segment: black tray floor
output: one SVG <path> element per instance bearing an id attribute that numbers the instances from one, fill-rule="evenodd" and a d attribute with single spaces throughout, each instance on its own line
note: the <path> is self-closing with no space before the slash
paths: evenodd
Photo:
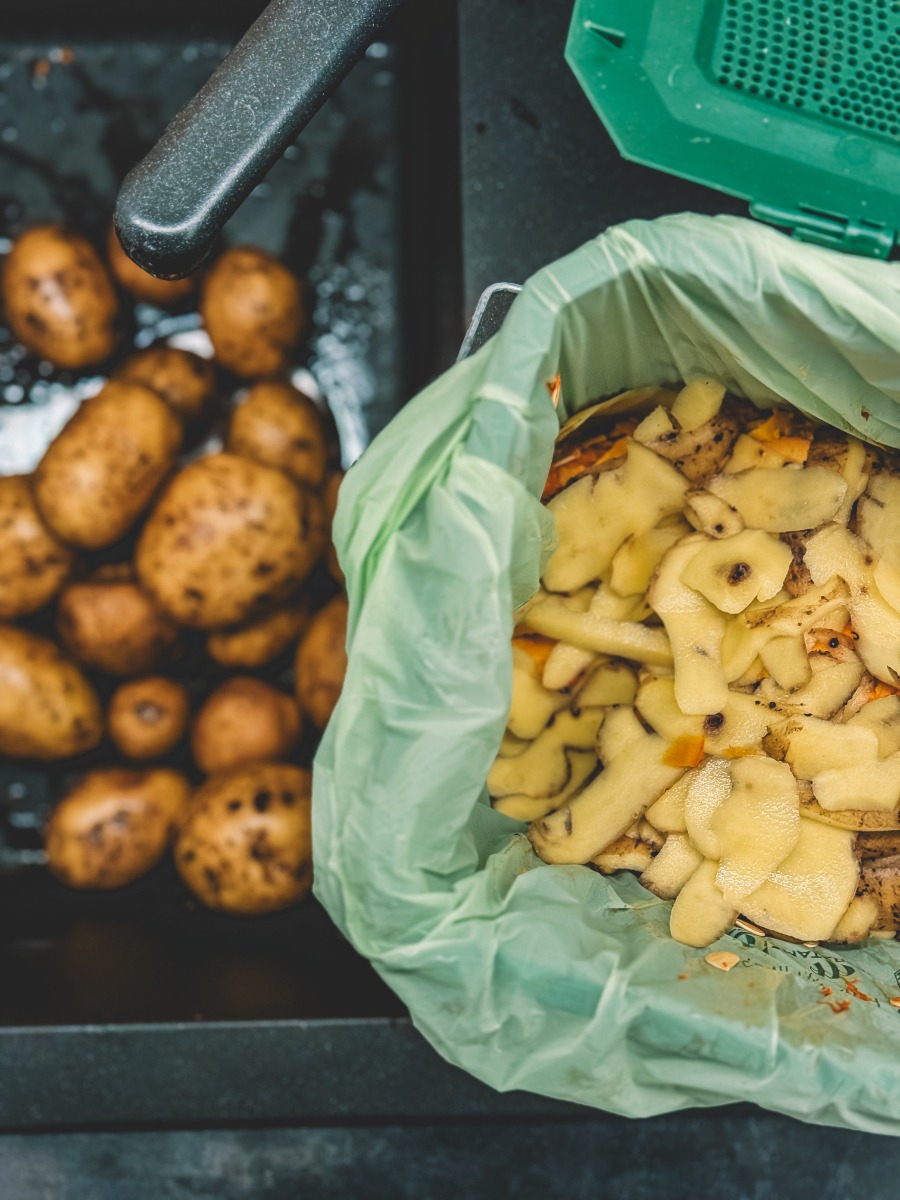
<path id="1" fill-rule="evenodd" d="M 113 893 L 78 893 L 68 890 L 40 869 L 23 874 L 0 902 L 0 1025 L 134 1024 L 178 1021 L 352 1018 L 402 1015 L 404 1007 L 335 929 L 322 907 L 313 899 L 285 912 L 254 918 L 233 918 L 203 909 L 179 881 L 171 864 L 166 862 L 149 876 Z"/>

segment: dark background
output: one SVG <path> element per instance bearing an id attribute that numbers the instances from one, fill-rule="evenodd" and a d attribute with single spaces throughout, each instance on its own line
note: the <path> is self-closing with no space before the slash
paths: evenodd
<path id="1" fill-rule="evenodd" d="M 0 1105 L 8 1132 L 0 1135 L 1 1200 L 291 1200 L 295 1197 L 432 1200 L 507 1197 L 731 1200 L 884 1198 L 896 1195 L 900 1147 L 893 1139 L 821 1129 L 743 1106 L 631 1122 L 526 1096 L 498 1096 L 439 1061 L 345 948 L 336 951 L 318 915 L 306 919 L 304 942 L 290 925 L 259 938 L 276 946 L 291 938 L 291 964 L 261 998 L 246 960 L 227 951 L 217 993 L 230 1018 L 154 1027 L 7 1029 L 0 1038 Z M 562 60 L 571 0 L 410 0 L 386 36 L 397 47 L 398 299 L 403 345 L 391 361 L 398 396 L 408 396 L 452 360 L 481 289 L 497 280 L 523 281 L 528 274 L 619 220 L 682 210 L 743 212 L 743 206 L 716 193 L 622 162 Z M 193 38 L 195 21 L 226 40 L 237 37 L 261 4 L 157 0 L 151 15 L 95 3 L 61 19 L 59 5 L 30 5 L 3 16 L 3 36 L 47 36 L 53 22 L 114 39 L 170 32 Z M 103 985 L 110 1003 L 146 1002 L 159 974 L 127 988 L 132 934 L 125 930 L 115 979 L 95 979 L 83 1004 L 92 1013 Z M 344 955 L 342 984 L 320 985 L 309 1014 L 297 1010 L 296 972 L 327 972 L 335 954 Z M 75 947 L 80 965 L 91 965 L 91 939 Z M 260 1005 L 276 1009 L 260 1021 Z"/>

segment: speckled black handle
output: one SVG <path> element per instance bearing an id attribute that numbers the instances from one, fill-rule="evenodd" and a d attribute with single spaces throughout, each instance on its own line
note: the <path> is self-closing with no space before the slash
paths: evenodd
<path id="1" fill-rule="evenodd" d="M 400 0 L 273 0 L 206 84 L 170 124 L 155 147 L 127 176 L 118 195 L 114 223 L 125 251 L 141 267 L 162 278 L 180 278 L 202 262 L 222 225 L 325 101 L 376 34 Z"/>

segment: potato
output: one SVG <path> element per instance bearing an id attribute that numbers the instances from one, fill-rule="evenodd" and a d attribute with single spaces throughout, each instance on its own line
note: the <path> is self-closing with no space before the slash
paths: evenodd
<path id="1" fill-rule="evenodd" d="M 717 864 L 705 858 L 680 889 L 674 902 L 670 916 L 670 933 L 675 940 L 687 945 L 702 948 L 714 942 L 732 927 L 737 913 L 726 901 L 716 885 Z"/>
<path id="2" fill-rule="evenodd" d="M 673 463 L 696 488 L 706 488 L 709 480 L 722 466 L 738 433 L 738 427 L 734 415 L 721 410 L 704 424 L 691 430 L 682 429 L 664 433 L 656 440 L 647 444 L 661 457 Z"/>
<path id="3" fill-rule="evenodd" d="M 8 619 L 36 612 L 51 600 L 65 581 L 73 562 L 73 553 L 58 540 L 45 524 L 35 506 L 29 479 L 23 475 L 0 478 L 0 618 Z"/>
<path id="4" fill-rule="evenodd" d="M 824 467 L 773 470 L 765 467 L 756 467 L 733 474 L 723 473 L 709 480 L 708 490 L 738 511 L 747 526 L 774 533 L 789 532 L 814 528 L 833 519 L 847 492 L 847 483 L 841 476 Z"/>
<path id="5" fill-rule="evenodd" d="M 874 926 L 878 929 L 900 931 L 900 855 L 890 854 L 863 859 L 861 865 L 860 894 L 872 897 L 878 905 L 879 915 Z"/>
<path id="6" fill-rule="evenodd" d="M 113 378 L 121 382 L 147 387 L 157 392 L 186 427 L 196 423 L 210 407 L 215 393 L 215 373 L 211 362 L 191 352 L 166 345 L 160 344 L 129 357 L 114 371 Z"/>
<path id="7" fill-rule="evenodd" d="M 668 410 L 661 405 L 659 405 L 643 418 L 635 428 L 632 435 L 635 440 L 644 446 L 656 441 L 667 434 L 673 434 L 675 428 Z"/>
<path id="8" fill-rule="evenodd" d="M 227 249 L 214 263 L 206 275 L 202 288 L 200 310 L 218 360 L 237 375 L 247 378 L 276 375 L 286 370 L 293 349 L 305 325 L 301 285 L 296 276 L 273 256 L 258 248 L 244 246 Z"/>
<path id="9" fill-rule="evenodd" d="M 571 593 L 598 579 L 608 571 L 617 552 L 626 540 L 649 531 L 664 518 L 681 512 L 688 487 L 684 477 L 655 453 L 635 442 L 630 442 L 624 459 L 613 469 L 594 477 L 586 476 L 569 485 L 546 505 L 556 524 L 559 545 L 545 568 L 543 581 L 547 591 Z"/>
<path id="10" fill-rule="evenodd" d="M 611 617 L 592 609 L 577 610 L 570 605 L 570 597 L 538 592 L 521 623 L 530 631 L 596 654 L 611 655 L 657 666 L 669 666 L 672 662 L 672 649 L 664 630 L 629 619 Z"/>
<path id="11" fill-rule="evenodd" d="M 328 572 L 335 581 L 343 586 L 345 578 L 338 559 L 331 532 L 335 515 L 339 491 L 345 473 L 341 471 L 334 471 L 327 475 L 321 492 L 324 504 L 326 519 L 328 523 L 328 537 L 324 560 Z"/>
<path id="12" fill-rule="evenodd" d="M 240 768 L 209 780 L 195 795 L 190 816 L 180 832 L 175 849 L 175 863 L 181 877 L 194 894 L 208 907 L 236 914 L 250 915 L 280 910 L 306 897 L 312 882 L 312 855 L 310 805 L 311 776 L 308 771 L 282 764 L 262 764 Z"/>
<path id="13" fill-rule="evenodd" d="M 314 401 L 287 383 L 276 381 L 261 381 L 250 388 L 246 398 L 233 410 L 225 443 L 226 450 L 285 471 L 298 482 L 317 489 L 324 481 L 327 462 L 327 449 L 324 422 L 319 409 Z"/>
<path id="14" fill-rule="evenodd" d="M 61 594 L 57 610 L 56 631 L 61 641 L 74 657 L 87 665 L 116 676 L 126 676 L 143 674 L 176 657 L 181 649 L 179 632 L 175 624 L 157 610 L 148 594 L 136 582 L 88 580 L 68 585 Z"/>
<path id="15" fill-rule="evenodd" d="M 301 732 L 300 714 L 293 699 L 260 680 L 248 677 L 235 677 L 220 685 L 206 700 L 196 717 L 191 732 L 191 749 L 195 762 L 205 774 L 212 775 L 249 762 L 286 758 L 295 747 Z"/>
<path id="16" fill-rule="evenodd" d="M 852 850 L 856 834 L 801 817 L 799 838 L 794 848 L 775 873 L 740 904 L 743 916 L 759 926 L 801 941 L 817 941 L 827 939 L 844 915 L 856 893 L 860 877 L 859 866 Z"/>
<path id="17" fill-rule="evenodd" d="M 196 273 L 177 280 L 160 279 L 145 271 L 130 259 L 122 247 L 114 228 L 110 226 L 107 234 L 106 251 L 110 269 L 118 284 L 136 299 L 158 307 L 168 307 L 189 296 L 196 286 L 197 278 Z"/>
<path id="18" fill-rule="evenodd" d="M 157 864 L 174 834 L 187 815 L 191 788 L 186 778 L 178 772 L 165 769 L 145 771 L 106 769 L 92 771 L 64 798 L 51 815 L 46 834 L 47 865 L 54 876 L 70 887 L 84 889 L 111 889 L 120 887 L 147 873 Z"/>
<path id="19" fill-rule="evenodd" d="M 140 760 L 158 757 L 165 754 L 177 744 L 186 730 L 190 708 L 189 696 L 184 686 L 176 681 L 159 676 L 152 676 L 123 683 L 117 688 L 110 701 L 107 716 L 108 736 L 126 757 Z"/>
<path id="20" fill-rule="evenodd" d="M 718 713 L 727 703 L 729 692 L 721 657 L 721 647 L 725 629 L 725 619 L 718 609 L 687 584 L 682 577 L 695 556 L 708 545 L 715 551 L 724 543 L 706 540 L 703 535 L 692 533 L 669 549 L 663 557 L 648 590 L 648 601 L 662 621 L 669 639 L 674 660 L 675 696 L 679 708 L 685 714 L 700 715 Z"/>
<path id="21" fill-rule="evenodd" d="M 140 580 L 162 609 L 178 622 L 194 628 L 213 629 L 250 621 L 296 591 L 319 558 L 325 542 L 323 506 L 314 494 L 297 486 L 282 472 L 224 452 L 203 458 L 188 465 L 173 478 L 147 521 L 137 546 L 136 565 Z"/>
<path id="22" fill-rule="evenodd" d="M 225 666 L 245 668 L 258 667 L 270 662 L 288 649 L 306 630 L 310 621 L 309 607 L 303 601 L 295 601 L 289 605 L 276 609 L 271 613 L 245 625 L 212 633 L 207 639 L 206 646 L 207 652 L 213 660 Z"/>
<path id="23" fill-rule="evenodd" d="M 58 538 L 78 547 L 92 551 L 113 544 L 125 535 L 145 509 L 175 461 L 183 439 L 182 426 L 163 399 L 149 388 L 110 380 L 99 393 L 85 401 L 48 448 L 34 475 L 34 496 L 41 514 Z"/>
<path id="24" fill-rule="evenodd" d="M 60 759 L 92 749 L 102 739 L 103 723 L 99 700 L 93 688 L 77 667 L 48 639 L 9 625 L 0 625 L 0 754 L 44 760 Z"/>
<path id="25" fill-rule="evenodd" d="M 682 430 L 690 432 L 707 425 L 720 411 L 725 394 L 725 387 L 717 379 L 699 378 L 691 381 L 681 390 L 673 403 L 671 412 Z"/>
<path id="26" fill-rule="evenodd" d="M 487 785 L 491 796 L 501 800 L 513 796 L 545 801 L 544 813 L 554 809 L 585 781 L 597 764 L 593 747 L 604 713 L 600 707 L 587 706 L 583 709 L 558 712 L 552 721 L 518 755 L 497 758 L 488 776 Z"/>
<path id="27" fill-rule="evenodd" d="M 28 230 L 17 239 L 5 262 L 2 283 L 3 304 L 8 322 L 15 336 L 31 351 L 61 368 L 78 369 L 99 363 L 109 357 L 119 341 L 117 299 L 107 271 L 90 243 L 79 234 L 58 225 L 41 225 Z"/>
<path id="28" fill-rule="evenodd" d="M 343 594 L 335 597 L 316 614 L 299 645 L 295 661 L 295 683 L 297 699 L 301 710 L 318 730 L 323 730 L 328 722 L 341 692 L 347 665 L 346 645 L 347 627 L 347 601 Z"/>
<path id="29" fill-rule="evenodd" d="M 665 765 L 662 759 L 666 747 L 662 739 L 651 733 L 631 743 L 580 793 L 556 810 L 530 826 L 528 836 L 536 853 L 546 862 L 563 863 L 585 863 L 618 839 L 683 773 L 683 769 Z"/>

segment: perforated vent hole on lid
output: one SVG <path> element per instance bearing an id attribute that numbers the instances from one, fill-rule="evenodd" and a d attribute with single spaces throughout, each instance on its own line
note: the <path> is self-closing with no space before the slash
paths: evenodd
<path id="1" fill-rule="evenodd" d="M 777 106 L 785 106 L 895 142 L 900 140 L 900 0 L 723 0 L 709 68 L 719 84 Z"/>

